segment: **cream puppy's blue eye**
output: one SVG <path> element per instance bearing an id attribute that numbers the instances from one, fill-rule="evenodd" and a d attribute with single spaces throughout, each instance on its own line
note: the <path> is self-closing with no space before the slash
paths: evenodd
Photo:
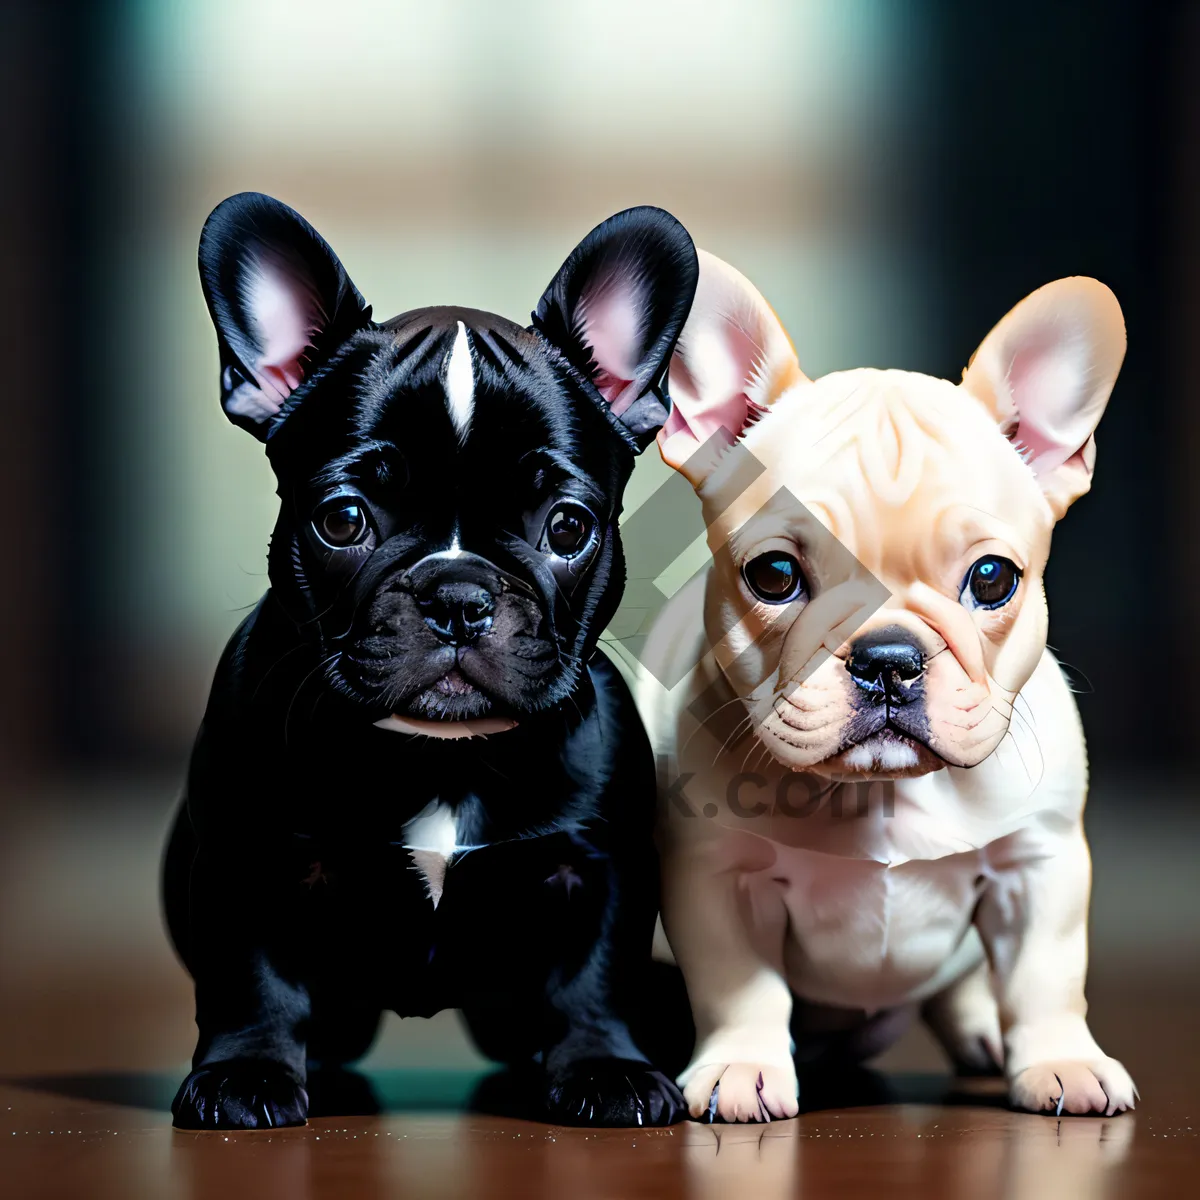
<path id="1" fill-rule="evenodd" d="M 972 609 L 994 609 L 1002 607 L 1010 601 L 1016 592 L 1021 578 L 1021 571 L 1010 559 L 991 555 L 978 559 L 969 570 L 962 587 L 959 601 L 966 607 Z"/>
<path id="2" fill-rule="evenodd" d="M 805 590 L 805 580 L 798 560 L 792 555 L 779 551 L 770 551 L 749 560 L 743 567 L 743 577 L 747 586 L 757 599 L 767 604 L 782 604 L 789 603 L 801 597 Z"/>

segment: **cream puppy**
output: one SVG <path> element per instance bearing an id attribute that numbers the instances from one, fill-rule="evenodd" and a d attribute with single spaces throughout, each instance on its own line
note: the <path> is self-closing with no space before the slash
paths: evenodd
<path id="1" fill-rule="evenodd" d="M 638 700 L 663 764 L 664 929 L 686 978 L 698 1036 L 692 1060 L 680 1079 L 692 1113 L 746 1121 L 797 1113 L 795 1051 L 870 1055 L 883 1047 L 917 1006 L 959 1068 L 1005 1071 L 1013 1104 L 1032 1111 L 1116 1112 L 1133 1106 L 1136 1091 L 1126 1070 L 1097 1046 L 1084 1019 L 1090 861 L 1082 825 L 1088 762 L 1073 696 L 1046 645 L 1047 610 L 1042 581 L 1054 524 L 1091 483 L 1097 425 L 1125 354 L 1124 320 L 1112 292 L 1091 278 L 1060 279 L 1025 298 L 982 342 L 959 385 L 912 372 L 860 369 L 807 379 L 779 322 L 752 284 L 726 264 L 702 252 L 699 292 L 670 371 L 674 413 L 659 437 L 664 458 L 688 477 L 702 499 L 712 566 L 673 597 L 654 625 Z"/>

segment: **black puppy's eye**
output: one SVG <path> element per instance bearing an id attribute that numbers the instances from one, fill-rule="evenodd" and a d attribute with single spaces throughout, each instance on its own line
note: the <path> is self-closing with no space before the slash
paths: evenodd
<path id="1" fill-rule="evenodd" d="M 796 599 L 805 591 L 805 581 L 799 561 L 792 555 L 779 551 L 769 551 L 750 560 L 743 566 L 743 576 L 750 591 L 760 600 L 769 604 L 786 604 Z"/>
<path id="2" fill-rule="evenodd" d="M 543 537 L 543 547 L 561 558 L 571 558 L 583 551 L 591 540 L 595 524 L 592 514 L 580 504 L 564 502 L 555 505 L 550 511 L 545 526 Z"/>
<path id="3" fill-rule="evenodd" d="M 996 609 L 1008 603 L 1016 592 L 1022 572 L 1011 560 L 998 556 L 985 556 L 972 565 L 965 580 L 959 600 L 968 608 Z"/>
<path id="4" fill-rule="evenodd" d="M 355 498 L 341 497 L 320 508 L 313 519 L 314 529 L 321 541 L 332 548 L 339 549 L 359 544 L 366 538 L 369 528 L 365 506 Z"/>

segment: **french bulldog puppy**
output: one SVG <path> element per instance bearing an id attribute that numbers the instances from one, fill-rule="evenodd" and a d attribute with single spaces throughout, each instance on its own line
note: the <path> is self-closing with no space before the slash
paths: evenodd
<path id="1" fill-rule="evenodd" d="M 1005 1072 L 1013 1105 L 1036 1112 L 1111 1113 L 1132 1107 L 1136 1091 L 1125 1069 L 1102 1051 L 1088 1030 L 1084 995 L 1090 867 L 1082 823 L 1088 764 L 1074 698 L 1046 645 L 1047 609 L 1042 582 L 1054 524 L 1091 484 L 1097 425 L 1125 354 L 1124 320 L 1112 292 L 1091 278 L 1063 279 L 1039 289 L 1010 312 L 980 345 L 959 385 L 906 371 L 857 369 L 808 380 L 779 321 L 749 282 L 725 263 L 701 252 L 700 288 L 669 373 L 674 410 L 659 438 L 664 458 L 688 477 L 702 499 L 712 566 L 672 598 L 655 625 L 638 700 L 666 766 L 662 824 L 665 932 L 687 982 L 698 1038 L 681 1082 L 691 1113 L 744 1122 L 798 1112 L 795 1058 L 863 1057 L 883 1049 L 918 1007 L 958 1067 Z"/>
<path id="2" fill-rule="evenodd" d="M 280 510 L 269 552 L 270 590 L 234 635 L 218 667 L 165 862 L 165 906 L 172 939 L 195 981 L 199 1045 L 172 1109 L 177 1127 L 234 1129 L 299 1124 L 307 1118 L 306 1064 L 341 1065 L 367 1051 L 384 1008 L 418 1016 L 460 1006 L 483 1052 L 509 1063 L 540 1063 L 546 1115 L 559 1122 L 628 1125 L 668 1124 L 683 1114 L 680 1092 L 640 1052 L 623 1016 L 648 960 L 658 899 L 653 763 L 630 693 L 596 644 L 625 584 L 617 515 L 633 463 L 667 417 L 665 374 L 697 283 L 696 251 L 683 227 L 661 209 L 633 208 L 602 223 L 572 252 L 539 301 L 531 328 L 470 308 L 423 308 L 378 324 L 332 250 L 303 218 L 271 197 L 242 193 L 220 204 L 203 228 L 198 266 L 220 347 L 221 401 L 230 420 L 263 441 L 277 479 Z"/>

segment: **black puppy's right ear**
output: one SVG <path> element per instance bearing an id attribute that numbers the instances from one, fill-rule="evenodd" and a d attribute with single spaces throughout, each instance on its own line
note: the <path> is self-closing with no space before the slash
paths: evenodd
<path id="1" fill-rule="evenodd" d="M 315 364 L 351 333 L 370 324 L 370 310 L 328 244 L 296 211 L 269 196 L 245 191 L 221 202 L 206 221 L 199 244 L 199 269 L 205 298 L 218 336 L 221 368 L 221 403 L 229 419 L 265 441 L 273 420 Z"/>
<path id="2" fill-rule="evenodd" d="M 600 224 L 573 251 L 546 290 L 533 315 L 533 327 L 558 348 L 596 390 L 602 403 L 636 453 L 647 447 L 667 418 L 670 405 L 666 390 L 666 375 L 674 348 L 692 303 L 698 280 L 697 254 L 692 239 L 680 222 L 664 210 L 649 205 L 624 210 Z"/>

